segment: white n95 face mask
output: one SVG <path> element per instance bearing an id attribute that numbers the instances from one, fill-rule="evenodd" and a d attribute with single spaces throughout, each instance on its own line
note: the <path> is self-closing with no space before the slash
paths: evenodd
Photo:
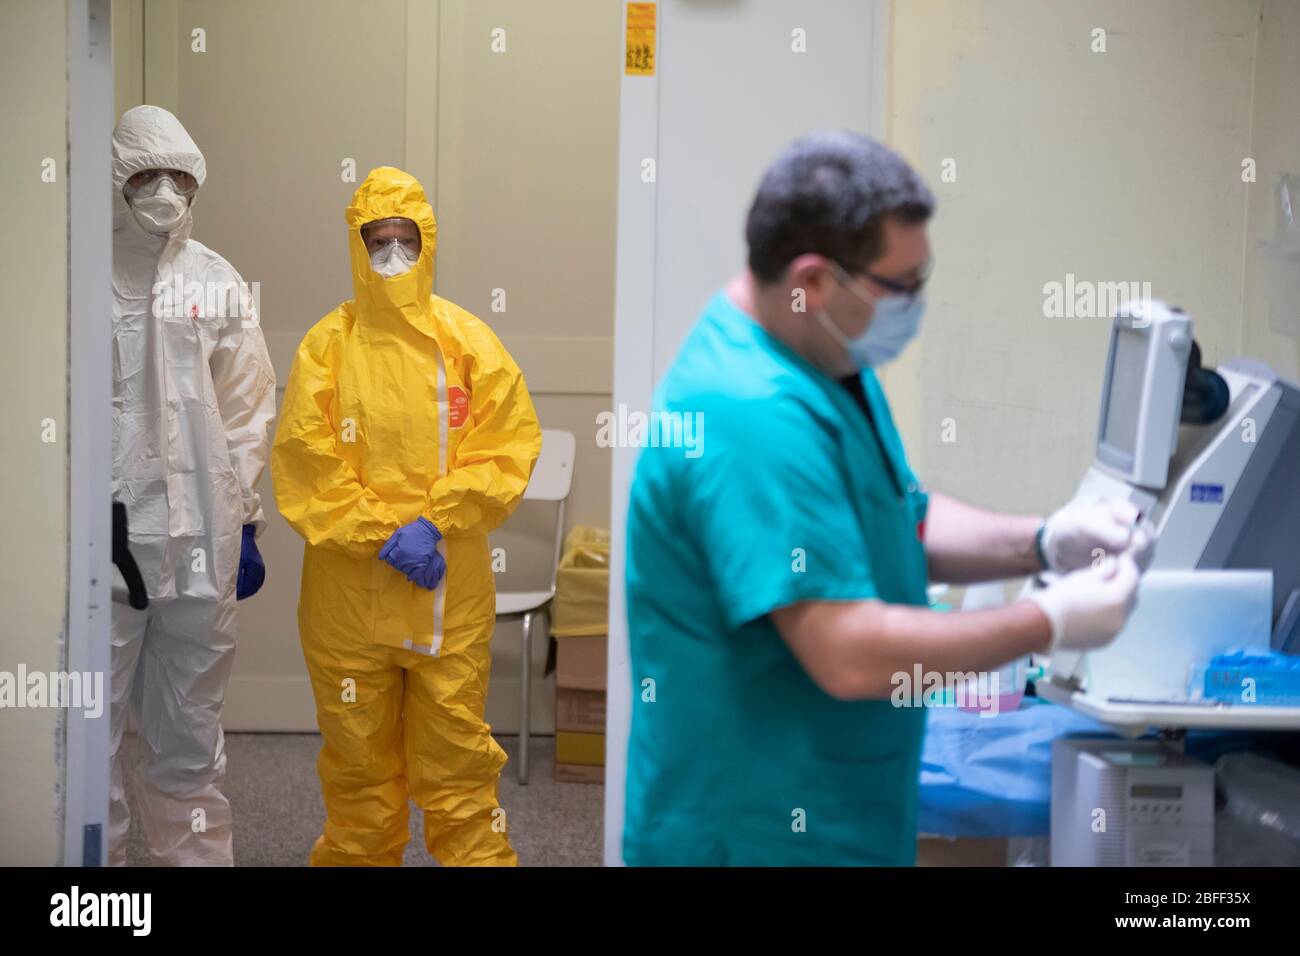
<path id="1" fill-rule="evenodd" d="M 827 331 L 846 351 L 859 369 L 879 367 L 895 359 L 918 333 L 925 306 L 924 294 L 919 289 L 914 295 L 894 295 L 878 298 L 868 298 L 869 294 L 859 289 L 851 277 L 845 274 L 842 283 L 864 301 L 874 301 L 873 318 L 863 334 L 855 338 L 850 338 L 832 322 L 823 309 L 817 312 L 817 319 Z"/>
<path id="2" fill-rule="evenodd" d="M 373 270 L 383 277 L 390 277 L 402 274 L 410 270 L 418 262 L 418 257 L 412 255 L 399 240 L 394 240 L 370 255 Z"/>
<path id="3" fill-rule="evenodd" d="M 156 187 L 150 195 L 139 194 L 129 201 L 132 212 L 139 225 L 147 232 L 158 235 L 166 235 L 180 223 L 189 207 L 189 201 L 178 192 L 169 177 L 159 177 Z"/>

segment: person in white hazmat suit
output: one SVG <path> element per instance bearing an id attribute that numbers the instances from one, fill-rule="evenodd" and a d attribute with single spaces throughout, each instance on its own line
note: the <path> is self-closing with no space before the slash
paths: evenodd
<path id="1" fill-rule="evenodd" d="M 109 830 L 110 863 L 124 865 L 129 816 L 120 750 L 129 707 L 136 712 L 142 755 L 131 788 L 155 865 L 233 865 L 230 805 L 220 788 L 226 762 L 220 716 L 235 645 L 236 600 L 257 591 L 266 573 L 254 539 L 265 522 L 256 485 L 265 465 L 275 404 L 275 380 L 251 294 L 234 268 L 224 258 L 191 238 L 193 197 L 205 179 L 204 157 L 179 121 L 164 109 L 142 105 L 123 114 L 112 139 L 113 225 L 113 497 L 127 508 L 130 547 L 145 583 L 150 605 L 143 611 L 115 601 L 112 610 L 112 769 Z"/>

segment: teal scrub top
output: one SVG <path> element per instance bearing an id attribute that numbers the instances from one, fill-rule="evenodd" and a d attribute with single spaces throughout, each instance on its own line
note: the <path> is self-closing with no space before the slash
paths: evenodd
<path id="1" fill-rule="evenodd" d="M 633 691 L 623 855 L 629 865 L 909 865 L 914 862 L 924 709 L 892 706 L 888 700 L 840 701 L 821 691 L 798 663 L 768 617 L 770 611 L 801 601 L 878 599 L 890 603 L 926 605 L 927 570 L 922 538 L 927 499 L 908 465 L 881 386 L 870 369 L 861 378 L 875 429 L 849 391 L 778 342 L 720 292 L 711 300 L 657 391 L 653 410 L 690 416 L 703 430 L 677 433 L 693 442 L 643 447 L 635 470 L 628 513 L 626 587 Z"/>

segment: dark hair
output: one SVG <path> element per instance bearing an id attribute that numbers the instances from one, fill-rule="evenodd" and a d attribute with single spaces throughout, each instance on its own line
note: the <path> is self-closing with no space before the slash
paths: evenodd
<path id="1" fill-rule="evenodd" d="M 820 131 L 801 138 L 787 146 L 764 174 L 746 219 L 749 269 L 762 283 L 776 282 L 796 256 L 813 252 L 831 259 L 851 273 L 859 272 L 882 253 L 883 220 L 889 216 L 907 224 L 927 221 L 935 203 L 929 188 L 902 157 L 869 137 L 847 131 Z"/>

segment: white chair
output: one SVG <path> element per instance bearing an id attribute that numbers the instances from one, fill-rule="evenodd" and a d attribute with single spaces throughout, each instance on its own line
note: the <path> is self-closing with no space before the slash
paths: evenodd
<path id="1" fill-rule="evenodd" d="M 498 592 L 496 596 L 496 622 L 522 620 L 521 663 L 521 704 L 517 779 L 521 785 L 527 785 L 531 714 L 531 633 L 534 616 L 546 609 L 556 593 L 556 579 L 561 552 L 566 501 L 570 493 L 577 442 L 572 432 L 544 429 L 541 451 L 529 483 L 523 496 L 524 500 L 556 502 L 553 558 L 549 589 L 544 591 L 518 592 Z"/>

